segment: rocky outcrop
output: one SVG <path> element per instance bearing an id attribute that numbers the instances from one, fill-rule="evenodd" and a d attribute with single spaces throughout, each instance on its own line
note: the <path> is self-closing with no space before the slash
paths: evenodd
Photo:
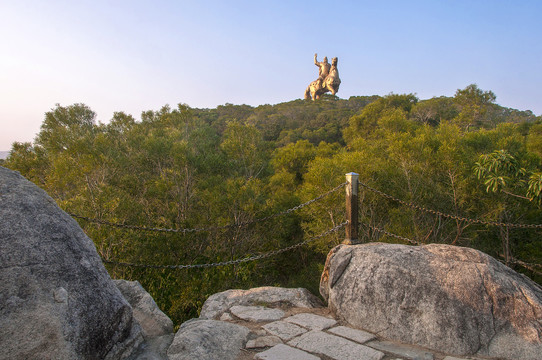
<path id="1" fill-rule="evenodd" d="M 461 355 L 475 354 L 508 359 L 538 360 L 542 351 L 542 289 L 535 283 L 487 255 L 473 249 L 436 244 L 416 247 L 401 245 L 373 243 L 356 246 L 341 245 L 330 251 L 321 281 L 321 292 L 338 318 L 349 325 L 375 333 L 382 337 L 412 344 L 416 344 L 443 352 Z"/>
<path id="2" fill-rule="evenodd" d="M 163 313 L 158 307 L 151 295 L 144 289 L 138 281 L 117 280 L 113 280 L 115 284 L 125 298 L 133 308 L 133 316 L 142 328 L 142 332 L 145 343 L 141 348 L 136 355 L 138 360 L 155 359 L 167 359 L 166 351 L 172 342 L 174 334 L 173 329 L 173 323 L 168 316 Z"/>
<path id="3" fill-rule="evenodd" d="M 263 305 L 274 307 L 282 305 L 292 307 L 299 307 L 314 308 L 323 306 L 321 301 L 307 290 L 302 288 L 260 287 L 247 290 L 229 290 L 212 295 L 204 302 L 200 316 L 201 319 L 218 319 L 233 306 L 240 306 Z"/>
<path id="4" fill-rule="evenodd" d="M 0 167 L 0 359 L 122 359 L 130 356 L 142 341 L 141 329 L 132 317 L 132 309 L 111 280 L 100 259 L 93 243 L 83 232 L 75 220 L 62 211 L 45 192 L 13 171 Z"/>
<path id="5" fill-rule="evenodd" d="M 227 322 L 212 320 L 201 320 L 190 320 L 182 324 L 168 350 L 167 354 L 170 360 L 235 360 L 246 344 L 250 330 L 243 326 Z"/>

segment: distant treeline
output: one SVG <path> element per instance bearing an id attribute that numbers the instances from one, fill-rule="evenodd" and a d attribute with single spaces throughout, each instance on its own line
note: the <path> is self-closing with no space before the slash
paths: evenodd
<path id="1" fill-rule="evenodd" d="M 363 182 L 400 199 L 442 212 L 470 218 L 511 223 L 542 223 L 541 197 L 542 185 L 542 119 L 532 113 L 498 106 L 494 94 L 471 84 L 453 96 L 419 100 L 414 94 L 352 97 L 348 100 L 327 96 L 317 101 L 298 100 L 274 105 L 251 106 L 226 104 L 215 109 L 196 109 L 183 105 L 144 112 L 140 121 L 119 111 L 108 124 L 95 123 L 95 113 L 86 105 L 57 106 L 47 113 L 34 143 L 14 143 L 8 158 L 3 162 L 46 190 L 67 212 L 116 223 L 179 229 L 240 224 L 288 209 L 313 198 L 344 182 L 344 173 L 355 171 Z M 79 221 L 104 258 L 124 262 L 150 264 L 187 264 L 225 261 L 289 246 L 344 222 L 344 193 L 337 192 L 292 214 L 261 223 L 186 234 L 143 232 Z M 345 235 L 341 232 L 268 259 L 209 269 L 181 270 L 142 269 L 108 265 L 112 277 L 138 280 L 149 290 L 164 311 L 178 323 L 196 315 L 206 297 L 220 290 L 268 285 L 308 288 L 317 295 L 319 278 L 329 248 L 340 243 Z M 420 212 L 361 188 L 361 222 L 422 243 L 444 243 L 478 248 L 503 261 L 516 258 L 531 263 L 542 263 L 542 230 L 480 225 Z M 362 241 L 399 241 L 362 225 Z M 535 273 L 510 263 L 516 269 L 542 282 Z"/>

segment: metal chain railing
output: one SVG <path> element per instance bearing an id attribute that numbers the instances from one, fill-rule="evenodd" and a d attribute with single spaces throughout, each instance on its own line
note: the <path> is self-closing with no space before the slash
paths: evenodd
<path id="1" fill-rule="evenodd" d="M 377 194 L 383 197 L 397 202 L 417 210 L 436 215 L 456 220 L 485 225 L 505 227 L 524 228 L 542 228 L 542 224 L 525 224 L 507 223 L 490 221 L 486 221 L 478 219 L 473 219 L 445 213 L 435 210 L 426 208 L 403 200 L 397 198 L 393 196 L 371 187 L 363 182 L 359 181 L 360 185 Z"/>
<path id="2" fill-rule="evenodd" d="M 320 234 L 312 237 L 302 242 L 283 248 L 256 255 L 234 260 L 214 263 L 196 264 L 174 265 L 163 265 L 143 264 L 123 262 L 119 262 L 103 258 L 103 262 L 114 265 L 143 268 L 166 269 L 183 269 L 204 268 L 208 268 L 221 266 L 232 265 L 268 258 L 278 254 L 286 252 L 305 245 L 313 241 L 328 235 L 337 231 L 348 223 L 348 220 Z"/>
<path id="3" fill-rule="evenodd" d="M 194 232 L 215 231 L 238 227 L 244 227 L 255 223 L 262 222 L 281 216 L 294 212 L 317 201 L 332 193 L 336 192 L 348 183 L 345 182 L 313 199 L 289 209 L 283 211 L 275 214 L 249 221 L 219 226 L 196 228 L 190 228 L 176 229 L 168 228 L 150 227 L 111 222 L 104 220 L 87 217 L 72 213 L 67 213 L 72 217 L 98 224 L 114 227 L 126 229 L 157 232 L 182 233 L 184 234 Z"/>
<path id="4" fill-rule="evenodd" d="M 135 230 L 180 233 L 200 232 L 207 231 L 214 231 L 237 227 L 244 227 L 255 223 L 262 222 L 291 213 L 311 204 L 340 189 L 349 183 L 345 182 L 315 198 L 294 207 L 275 214 L 249 221 L 221 226 L 217 226 L 197 228 L 174 229 L 168 228 L 149 227 L 115 223 L 103 220 L 91 218 L 75 214 L 69 213 L 72 217 L 103 225 Z M 337 231 L 349 223 L 348 220 L 318 235 L 296 244 L 280 249 L 274 250 L 261 254 L 238 259 L 220 262 L 200 264 L 166 265 L 140 264 L 136 263 L 120 262 L 104 258 L 103 261 L 108 264 L 131 267 L 162 269 L 182 269 L 207 268 L 238 264 L 267 258 L 301 247 L 315 240 Z M 468 218 L 456 215 L 447 214 L 440 211 L 431 209 L 409 202 L 400 199 L 376 189 L 358 180 L 358 183 L 365 188 L 383 197 L 414 209 L 435 215 L 470 223 L 494 226 L 521 228 L 542 228 L 542 224 L 523 224 L 507 223 Z M 361 225 L 365 226 L 375 232 L 415 245 L 424 245 L 424 244 L 406 237 L 395 234 L 381 228 L 366 223 L 360 222 Z M 510 263 L 521 266 L 537 274 L 542 276 L 542 273 L 534 268 L 542 268 L 542 264 L 530 264 L 517 259 L 512 259 Z"/>

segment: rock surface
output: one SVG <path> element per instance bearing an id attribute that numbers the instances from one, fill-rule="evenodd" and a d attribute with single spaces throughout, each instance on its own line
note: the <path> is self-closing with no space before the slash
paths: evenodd
<path id="1" fill-rule="evenodd" d="M 204 325 L 204 332 L 213 339 L 222 339 L 218 341 L 193 341 L 188 348 L 199 359 L 204 350 L 208 353 L 219 353 L 227 339 L 219 333 L 223 332 L 216 329 L 216 333 L 210 333 L 209 327 L 218 327 L 220 323 L 232 323 L 250 330 L 247 337 L 248 341 L 241 351 L 236 352 L 237 356 L 236 360 L 302 360 L 346 360 L 350 359 L 361 360 L 465 360 L 419 347 L 385 340 L 374 334 L 337 323 L 331 316 L 330 310 L 326 308 L 300 308 L 281 306 L 284 315 L 282 319 L 271 322 L 254 321 L 239 319 L 232 317 L 225 321 L 211 321 L 212 326 Z M 207 320 L 192 320 L 183 325 L 175 337 L 186 337 L 187 330 L 192 333 L 192 338 L 197 339 L 200 335 L 196 336 L 197 332 L 188 327 Z M 237 332 L 229 330 L 233 335 Z M 470 357 L 468 359 L 482 359 Z M 224 356 L 230 357 L 229 353 Z M 227 312 L 222 315 L 231 314 Z"/>
<path id="2" fill-rule="evenodd" d="M 251 340 L 248 341 L 246 345 L 246 349 L 254 349 L 268 347 L 272 347 L 274 346 L 282 343 L 281 339 L 275 336 L 271 335 L 267 336 L 261 336 L 255 339 Z"/>
<path id="3" fill-rule="evenodd" d="M 166 351 L 172 342 L 174 334 L 173 327 L 173 323 L 168 316 L 163 313 L 158 307 L 151 295 L 144 289 L 138 281 L 117 280 L 113 280 L 115 284 L 125 298 L 133 308 L 133 315 L 142 328 L 142 333 L 146 343 L 142 350 L 137 357 L 138 360 L 149 359 L 167 359 Z"/>
<path id="4" fill-rule="evenodd" d="M 434 360 L 434 355 L 430 352 L 424 349 L 414 347 L 401 344 L 394 343 L 389 341 L 371 341 L 366 344 L 367 346 L 399 356 L 405 357 L 409 359 L 422 360 Z"/>
<path id="5" fill-rule="evenodd" d="M 369 360 L 381 360 L 386 354 L 367 346 L 356 343 L 335 335 L 329 334 L 318 330 L 314 330 L 304 334 L 297 338 L 291 340 L 288 344 L 309 352 L 313 352 L 325 355 L 338 360 L 356 360 L 360 359 Z"/>
<path id="6" fill-rule="evenodd" d="M 169 348 L 167 354 L 170 360 L 235 360 L 247 342 L 247 338 L 250 330 L 246 327 L 222 321 L 210 320 L 190 320 L 182 324 L 175 336 L 173 342 Z"/>
<path id="7" fill-rule="evenodd" d="M 272 309 L 261 306 L 249 306 L 235 305 L 230 308 L 230 313 L 243 320 L 257 322 L 274 321 L 280 319 L 285 315 L 283 311 L 279 309 Z"/>
<path id="8" fill-rule="evenodd" d="M 247 290 L 242 290 L 234 289 L 211 295 L 204 303 L 200 314 L 200 318 L 205 319 L 218 319 L 233 306 L 239 305 L 246 306 L 259 305 L 272 306 L 283 305 L 293 307 L 305 307 L 309 308 L 322 307 L 321 301 L 307 290 L 302 288 L 259 287 Z"/>
<path id="9" fill-rule="evenodd" d="M 333 319 L 320 316 L 308 313 L 302 313 L 291 316 L 285 320 L 285 321 L 307 328 L 311 330 L 323 330 L 331 327 L 337 324 L 337 321 Z"/>
<path id="10" fill-rule="evenodd" d="M 0 167 L 0 359 L 122 359 L 132 354 L 142 341 L 141 329 L 133 319 L 132 309 L 111 280 L 100 259 L 93 243 L 84 233 L 75 220 L 62 211 L 46 193 L 16 172 Z"/>
<path id="11" fill-rule="evenodd" d="M 282 321 L 274 321 L 276 322 L 269 323 L 263 326 L 266 331 L 276 336 L 285 341 L 287 341 L 308 331 L 308 330 L 302 327 L 288 322 Z"/>
<path id="12" fill-rule="evenodd" d="M 329 332 L 343 337 L 354 341 L 358 343 L 365 343 L 372 340 L 376 339 L 375 335 L 361 330 L 354 329 L 344 326 L 337 326 L 337 327 L 330 329 Z"/>
<path id="13" fill-rule="evenodd" d="M 295 307 L 279 302 L 274 303 L 277 308 L 249 305 L 235 305 L 219 315 L 222 320 L 193 319 L 183 324 L 175 336 L 175 340 L 168 351 L 169 358 L 173 360 L 183 359 L 288 360 L 296 359 L 319 360 L 346 360 L 350 359 L 381 360 L 444 360 L 446 355 L 411 345 L 396 343 L 382 339 L 376 334 L 346 326 L 334 319 L 329 309 L 320 307 Z M 284 292 L 290 293 L 288 289 L 275 288 L 270 292 L 276 297 L 285 298 L 277 293 Z M 264 298 L 258 298 L 260 303 L 272 303 Z"/>
<path id="14" fill-rule="evenodd" d="M 339 319 L 354 327 L 376 333 L 385 338 L 422 346 L 451 354 L 464 355 L 476 354 L 486 356 L 530 360 L 540 359 L 542 327 L 542 289 L 535 283 L 505 266 L 489 256 L 473 249 L 435 244 L 417 247 L 389 244 L 374 243 L 354 246 L 341 245 L 332 250 L 328 256 L 320 287 L 322 295 L 328 300 L 329 306 Z"/>
<path id="15" fill-rule="evenodd" d="M 260 353 L 256 355 L 255 359 L 260 360 L 320 360 L 320 358 L 316 356 L 310 354 L 298 349 L 282 344 L 278 344 L 270 349 Z"/>

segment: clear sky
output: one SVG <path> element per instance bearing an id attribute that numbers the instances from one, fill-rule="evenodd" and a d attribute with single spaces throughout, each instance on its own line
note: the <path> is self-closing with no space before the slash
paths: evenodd
<path id="1" fill-rule="evenodd" d="M 415 93 L 421 100 L 437 96 L 453 96 L 456 90 L 475 82 L 481 89 L 494 91 L 500 105 L 542 114 L 542 1 L 512 0 L 309 1 L 281 0 L 216 1 L 58 0 L 0 0 L 0 150 L 9 150 L 13 141 L 33 141 L 47 112 L 58 103 L 64 106 L 83 102 L 97 112 L 97 121 L 108 122 L 114 111 L 124 111 L 139 119 L 141 111 L 159 109 L 166 104 L 185 103 L 192 107 L 212 108 L 225 103 L 257 105 L 278 103 L 301 98 L 308 83 L 316 78 L 318 69 L 313 64 L 313 55 L 339 58 L 338 68 L 342 82 L 338 96 L 344 98 L 356 95 Z"/>

